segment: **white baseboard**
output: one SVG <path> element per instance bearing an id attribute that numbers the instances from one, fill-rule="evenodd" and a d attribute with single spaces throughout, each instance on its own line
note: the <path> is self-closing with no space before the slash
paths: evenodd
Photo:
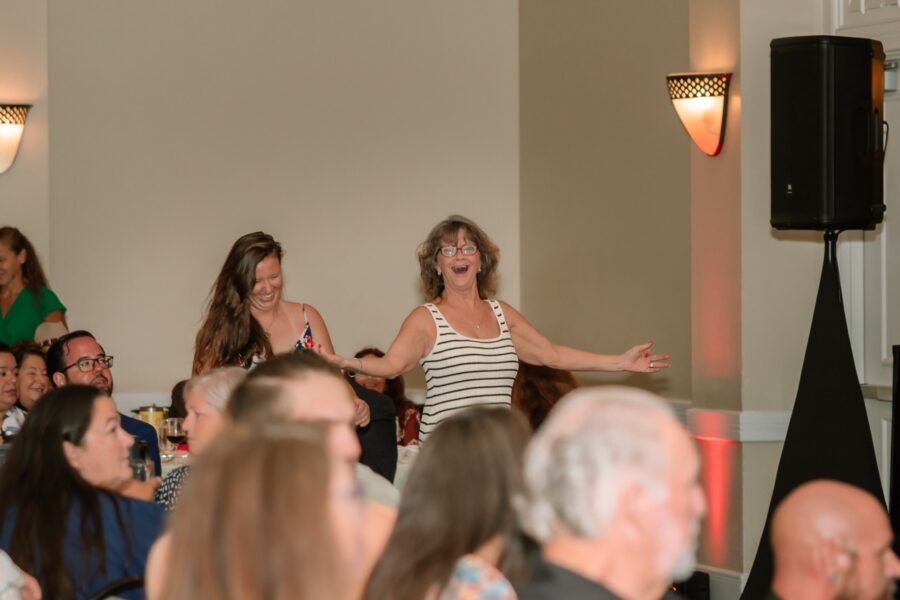
<path id="1" fill-rule="evenodd" d="M 687 410 L 687 425 L 692 434 L 700 438 L 710 438 L 744 442 L 784 442 L 791 413 L 787 411 L 750 411 L 716 410 L 692 408 Z"/>

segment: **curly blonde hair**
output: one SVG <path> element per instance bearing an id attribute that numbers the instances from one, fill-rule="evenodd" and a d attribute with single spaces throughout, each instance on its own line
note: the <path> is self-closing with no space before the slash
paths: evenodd
<path id="1" fill-rule="evenodd" d="M 461 215 L 451 215 L 433 228 L 424 242 L 417 249 L 424 300 L 430 301 L 439 297 L 444 289 L 444 281 L 437 271 L 437 255 L 442 245 L 449 243 L 455 245 L 458 232 L 465 229 L 466 239 L 477 244 L 481 257 L 481 269 L 477 275 L 477 282 L 479 297 L 485 299 L 493 297 L 496 293 L 498 280 L 497 269 L 500 257 L 499 248 L 481 228 L 471 220 Z"/>

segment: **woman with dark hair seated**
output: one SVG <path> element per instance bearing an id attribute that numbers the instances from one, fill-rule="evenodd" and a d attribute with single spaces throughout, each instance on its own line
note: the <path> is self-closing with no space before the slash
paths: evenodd
<path id="1" fill-rule="evenodd" d="M 0 473 L 0 545 L 23 570 L 34 574 L 47 598 L 87 598 L 113 581 L 143 574 L 149 548 L 162 528 L 163 510 L 155 504 L 123 497 L 114 491 L 133 476 L 128 458 L 133 438 L 121 429 L 115 404 L 108 395 L 94 387 L 71 385 L 51 391 L 35 405 L 9 449 Z M 127 598 L 143 598 L 143 590 L 120 594 Z"/>
<path id="2" fill-rule="evenodd" d="M 521 533 L 513 502 L 523 491 L 522 456 L 530 435 L 529 426 L 518 412 L 501 409 L 471 409 L 446 420 L 430 437 L 413 466 L 401 497 L 395 528 L 367 586 L 364 598 L 370 600 L 440 599 L 489 598 L 493 600 L 514 600 L 516 596 L 512 586 L 525 576 L 527 540 Z"/>
<path id="3" fill-rule="evenodd" d="M 352 376 L 356 383 L 364 388 L 386 395 L 393 400 L 395 409 L 397 425 L 397 444 L 404 446 L 418 443 L 419 425 L 419 411 L 415 404 L 406 397 L 405 390 L 405 384 L 402 374 L 392 378 L 387 378 L 359 373 L 352 375 L 348 373 L 348 377 Z M 374 356 L 380 358 L 384 356 L 384 352 L 374 347 L 367 347 L 356 353 L 353 358 L 361 359 L 366 356 Z"/>
<path id="4" fill-rule="evenodd" d="M 5 421 L 7 417 L 13 414 L 18 395 L 18 368 L 16 359 L 10 347 L 0 341 L 0 420 Z"/>
<path id="5" fill-rule="evenodd" d="M 47 372 L 44 352 L 39 345 L 31 341 L 23 341 L 12 346 L 11 351 L 18 366 L 17 401 L 15 405 L 7 411 L 3 418 L 2 425 L 2 433 L 5 440 L 14 437 L 23 424 L 28 413 L 40 397 L 44 395 L 50 388 L 50 382 Z"/>

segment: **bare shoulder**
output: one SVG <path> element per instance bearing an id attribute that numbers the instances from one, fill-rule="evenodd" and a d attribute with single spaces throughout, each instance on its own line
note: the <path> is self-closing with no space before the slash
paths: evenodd
<path id="1" fill-rule="evenodd" d="M 431 312 L 427 307 L 423 305 L 419 305 L 414 308 L 409 314 L 407 319 L 431 319 Z"/>
<path id="2" fill-rule="evenodd" d="M 301 323 L 304 319 L 304 310 L 308 319 L 322 321 L 323 319 L 320 312 L 315 307 L 310 304 L 294 302 L 286 300 L 282 300 L 282 306 L 291 317 L 292 319 L 299 320 Z"/>
<path id="3" fill-rule="evenodd" d="M 433 345 L 434 338 L 436 334 L 436 327 L 429 310 L 423 306 L 417 306 L 408 315 L 404 320 L 398 334 L 398 338 L 405 338 L 407 342 L 411 339 L 417 339 L 417 345 L 420 346 L 419 351 L 423 357 L 427 352 L 423 349 L 427 346 Z"/>
<path id="4" fill-rule="evenodd" d="M 498 304 L 499 303 L 502 310 L 508 321 L 515 321 L 521 319 L 522 317 L 521 313 L 510 304 L 502 300 L 497 299 Z"/>
<path id="5" fill-rule="evenodd" d="M 402 326 L 404 328 L 428 331 L 433 328 L 433 319 L 428 308 L 420 305 L 413 309 L 405 319 Z"/>

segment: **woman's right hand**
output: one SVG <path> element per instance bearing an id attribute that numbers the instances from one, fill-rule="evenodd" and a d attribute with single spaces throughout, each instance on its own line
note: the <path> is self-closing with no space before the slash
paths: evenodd
<path id="1" fill-rule="evenodd" d="M 320 345 L 313 350 L 331 365 L 343 370 L 347 368 L 347 365 L 351 360 L 336 353 L 330 353 Z"/>

